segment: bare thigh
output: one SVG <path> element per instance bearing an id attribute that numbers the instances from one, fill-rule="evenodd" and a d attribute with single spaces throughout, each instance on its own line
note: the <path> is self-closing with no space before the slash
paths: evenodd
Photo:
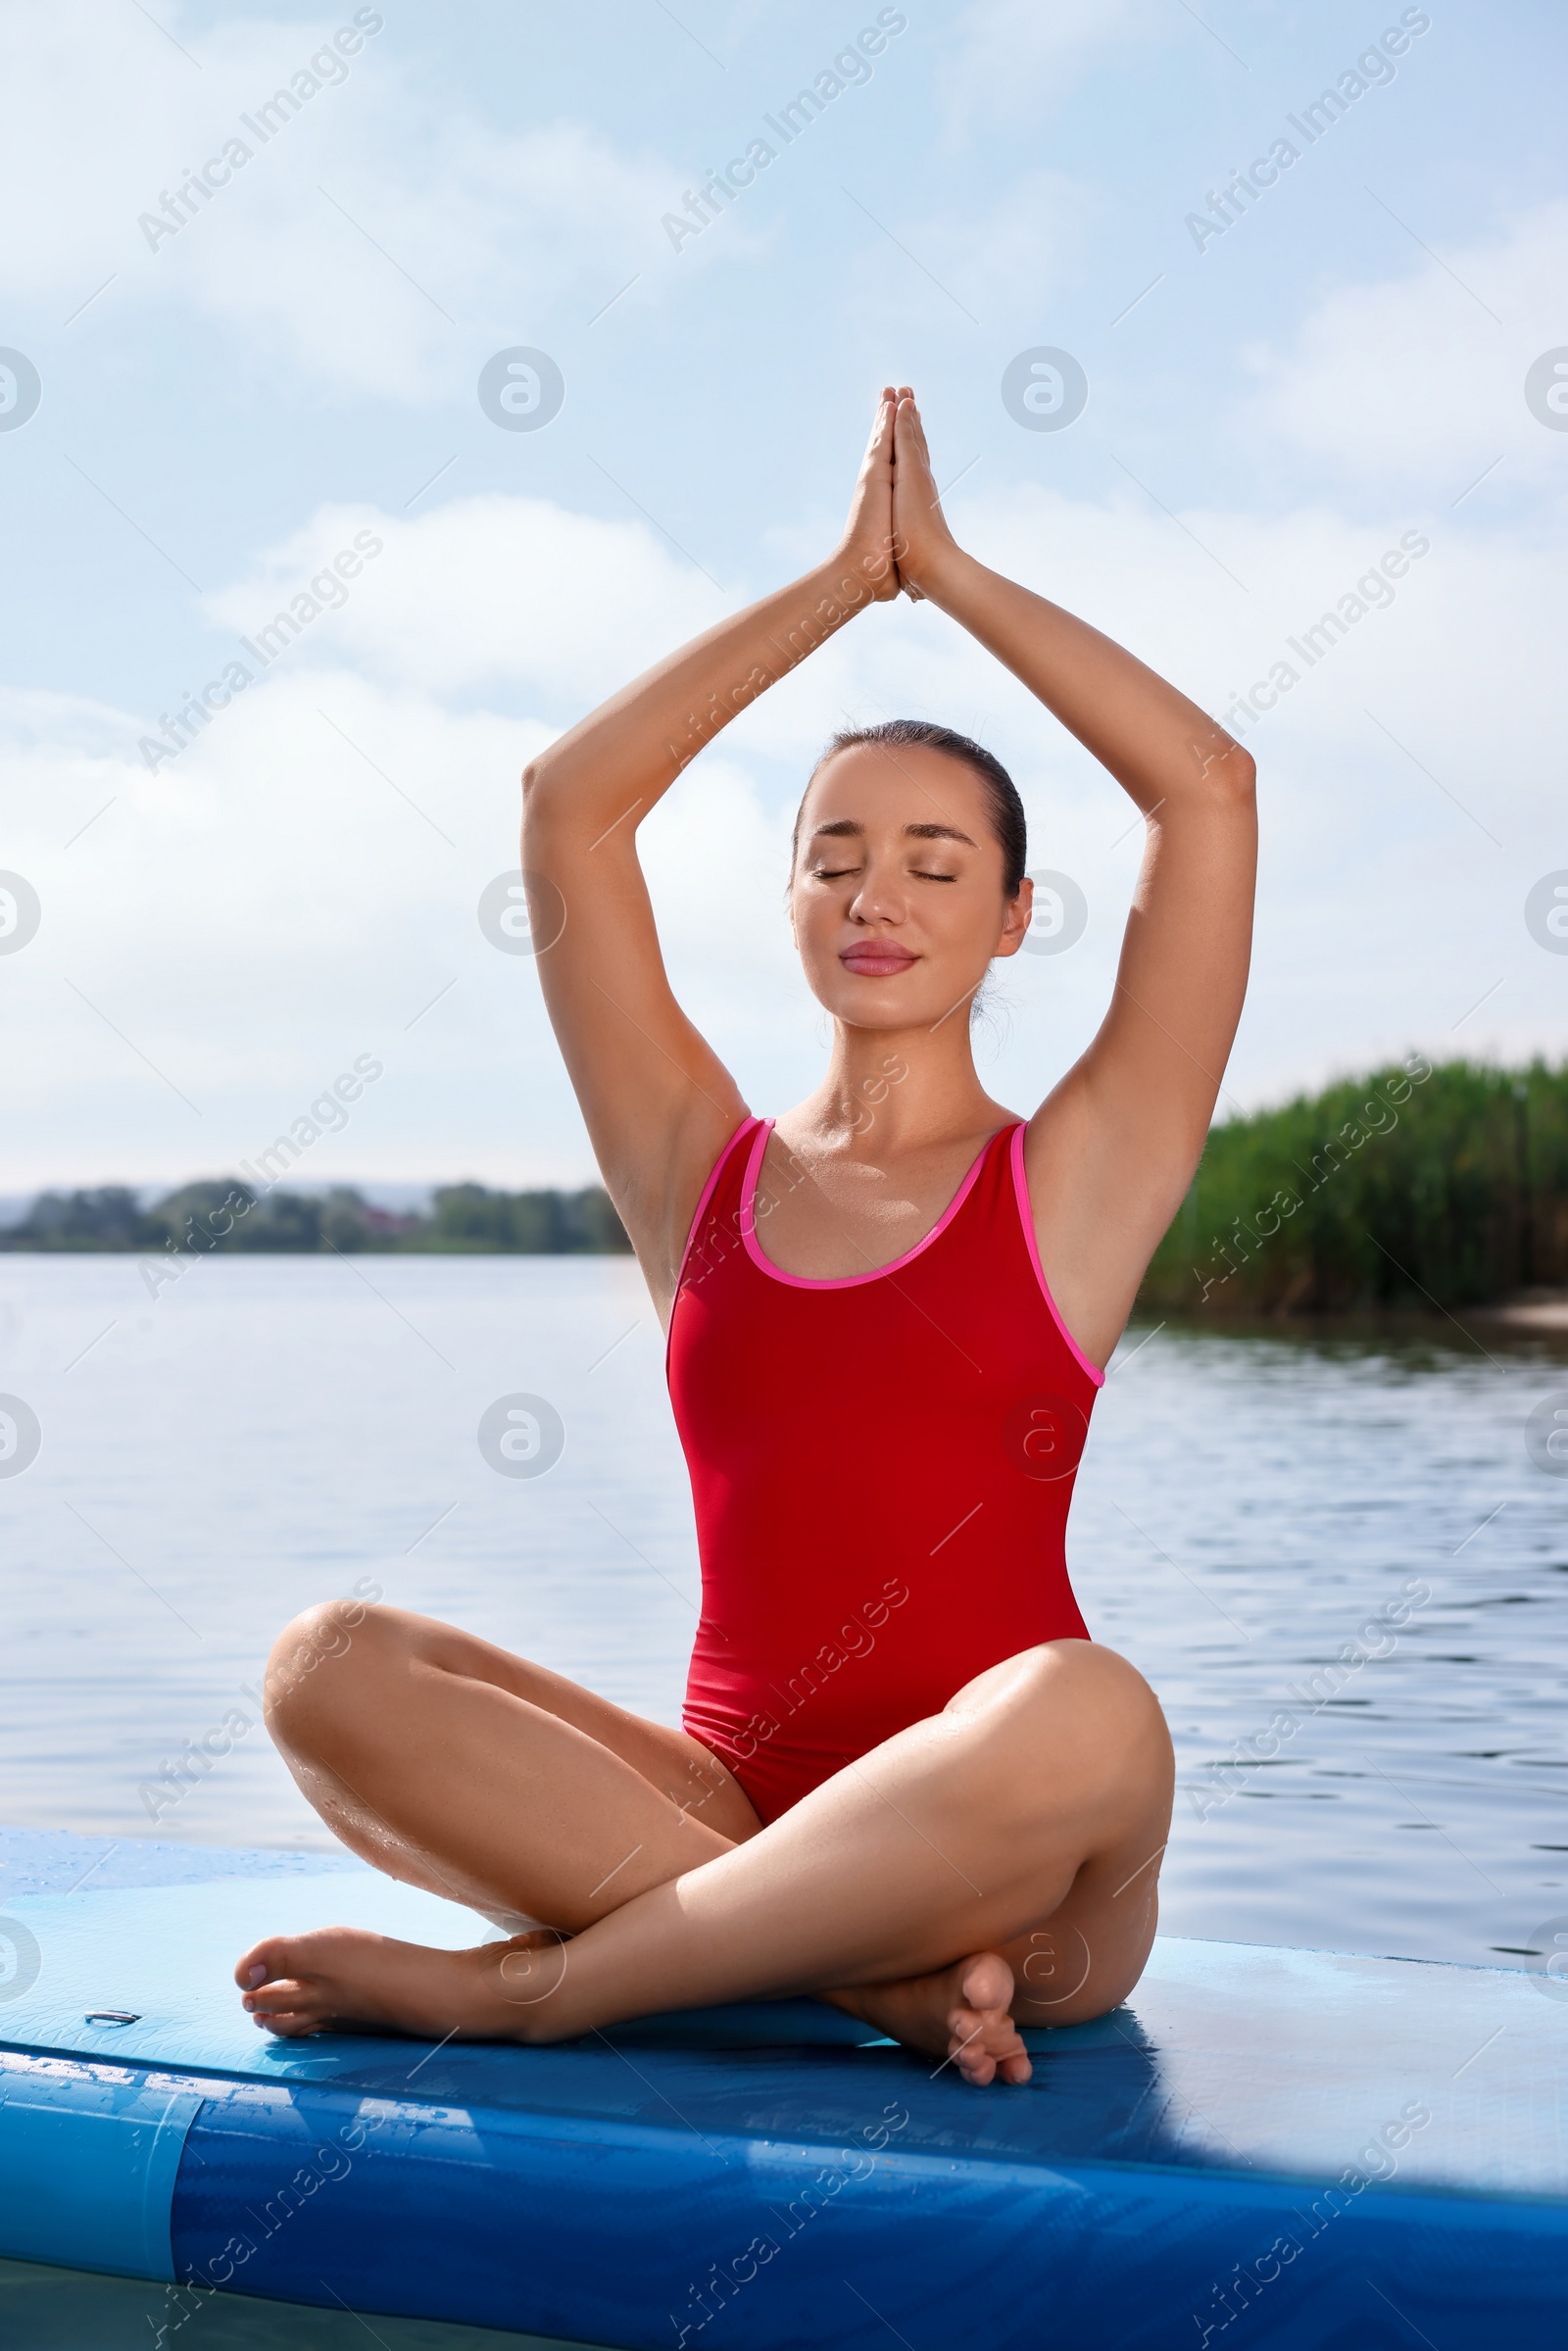
<path id="1" fill-rule="evenodd" d="M 683 1731 L 645 1719 L 544 1666 L 514 1654 L 448 1623 L 405 1612 L 383 1610 L 376 1613 L 398 1618 L 398 1633 L 410 1655 L 441 1671 L 502 1689 L 588 1736 L 630 1766 L 680 1809 L 697 1813 L 706 1825 L 734 1842 L 757 1833 L 761 1824 L 739 1783 L 710 1747 Z"/>
<path id="2" fill-rule="evenodd" d="M 268 1727 L 304 1793 L 344 1843 L 390 1874 L 506 1919 L 531 1918 L 574 1932 L 642 1889 L 711 1858 L 757 1834 L 761 1825 L 739 1784 L 710 1750 L 684 1733 L 641 1718 L 549 1669 L 443 1622 L 385 1606 L 357 1610 L 333 1602 L 295 1619 L 275 1643 L 267 1674 Z"/>

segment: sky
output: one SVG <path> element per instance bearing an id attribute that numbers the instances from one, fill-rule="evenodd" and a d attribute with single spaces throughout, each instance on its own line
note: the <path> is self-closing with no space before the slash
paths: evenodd
<path id="1" fill-rule="evenodd" d="M 25 0 L 0 9 L 8 72 L 0 108 L 0 513 L 7 543 L 0 684 L 0 979 L 6 1191 L 225 1173 L 303 1120 L 325 1128 L 293 1172 L 312 1181 L 580 1183 L 594 1168 L 527 956 L 493 945 L 479 901 L 515 863 L 524 760 L 654 658 L 825 556 L 838 535 L 881 382 L 915 385 L 955 534 L 976 555 L 1105 628 L 1233 726 L 1258 759 L 1263 841 L 1256 964 L 1220 1116 L 1400 1054 L 1559 1057 L 1568 1042 L 1568 954 L 1545 918 L 1568 863 L 1560 695 L 1568 459 L 1568 194 L 1559 122 L 1567 24 L 1553 6 L 1152 0 L 608 0 L 588 14 L 496 0 L 327 10 Z M 819 745 L 845 719 L 931 715 L 981 737 L 1011 766 L 1030 811 L 1032 871 L 1069 875 L 1089 912 L 1076 944 L 1000 968 L 976 1031 L 985 1083 L 1026 1112 L 1090 1038 L 1104 1006 L 1141 844 L 1130 804 L 1089 757 L 943 613 L 902 600 L 865 613 L 702 753 L 641 833 L 674 986 L 760 1111 L 779 1111 L 817 1082 L 826 1029 L 794 965 L 784 906 L 790 818 Z M 309 1114 L 343 1072 L 376 1068 L 340 1119 Z"/>

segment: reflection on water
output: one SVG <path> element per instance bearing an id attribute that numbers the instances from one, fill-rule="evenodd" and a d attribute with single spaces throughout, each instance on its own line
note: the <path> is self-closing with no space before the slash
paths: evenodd
<path id="1" fill-rule="evenodd" d="M 18 1823 L 240 1844 L 327 1842 L 267 1745 L 250 1694 L 272 1633 L 298 1607 L 372 1577 L 392 1602 L 457 1619 L 662 1719 L 675 1720 L 698 1588 L 689 1497 L 662 1382 L 662 1342 L 634 1266 L 622 1259 L 210 1260 L 150 1298 L 132 1258 L 4 1260 L 0 1382 L 39 1414 L 43 1450 L 24 1475 L 1 1483 L 8 1636 L 0 1661 L 0 1816 Z M 1091 1629 L 1141 1666 L 1166 1704 L 1183 1783 L 1164 1879 L 1164 1928 L 1182 1934 L 1520 1965 L 1540 1924 L 1568 1912 L 1567 1763 L 1557 1699 L 1568 1655 L 1568 1485 L 1534 1466 L 1523 1434 L 1531 1407 L 1568 1385 L 1560 1349 L 1440 1325 L 1436 1337 L 1131 1334 L 1098 1406 L 1069 1539 L 1075 1580 Z M 475 1438 L 485 1408 L 517 1394 L 545 1397 L 565 1425 L 564 1457 L 540 1478 L 495 1475 Z M 801 1398 L 802 1467 L 818 1435 Z"/>
<path id="2" fill-rule="evenodd" d="M 359 2351 L 370 2338 L 390 2351 L 552 2351 L 545 2337 L 375 2315 L 373 2325 L 350 2311 L 305 2309 L 217 2292 L 201 2297 L 142 2281 L 63 2271 L 32 2264 L 0 2260 L 0 2340 L 25 2351 L 154 2351 L 154 2346 L 178 2344 L 180 2325 L 195 2325 L 200 2331 L 187 2339 L 204 2351 Z"/>

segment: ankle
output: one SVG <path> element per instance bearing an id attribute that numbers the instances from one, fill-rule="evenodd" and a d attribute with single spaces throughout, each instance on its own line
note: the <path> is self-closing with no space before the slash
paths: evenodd
<path id="1" fill-rule="evenodd" d="M 505 2012 L 507 2035 L 528 2044 L 568 2037 L 573 2028 L 564 2020 L 562 1994 L 568 1975 L 568 1937 L 552 1930 L 536 1930 L 485 1947 L 483 1973 L 487 1986 Z"/>

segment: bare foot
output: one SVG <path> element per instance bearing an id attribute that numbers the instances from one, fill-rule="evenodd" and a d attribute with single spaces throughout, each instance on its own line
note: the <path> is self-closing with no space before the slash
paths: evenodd
<path id="1" fill-rule="evenodd" d="M 535 2038 L 540 2003 L 547 2002 L 564 1978 L 566 1954 L 563 1938 L 547 1929 L 460 1952 L 427 1948 L 368 1932 L 339 1927 L 267 1938 L 245 1953 L 234 1972 L 256 2026 L 286 2038 L 331 2030 L 389 2030 L 436 2039 L 448 2037 Z"/>
<path id="2" fill-rule="evenodd" d="M 986 1951 L 923 1977 L 819 1995 L 911 2047 L 952 2062 L 963 2080 L 981 2087 L 998 2079 L 1010 2086 L 1029 2082 L 1033 2068 L 1009 2010 L 1015 1992 L 1012 1970 L 999 1952 Z"/>

